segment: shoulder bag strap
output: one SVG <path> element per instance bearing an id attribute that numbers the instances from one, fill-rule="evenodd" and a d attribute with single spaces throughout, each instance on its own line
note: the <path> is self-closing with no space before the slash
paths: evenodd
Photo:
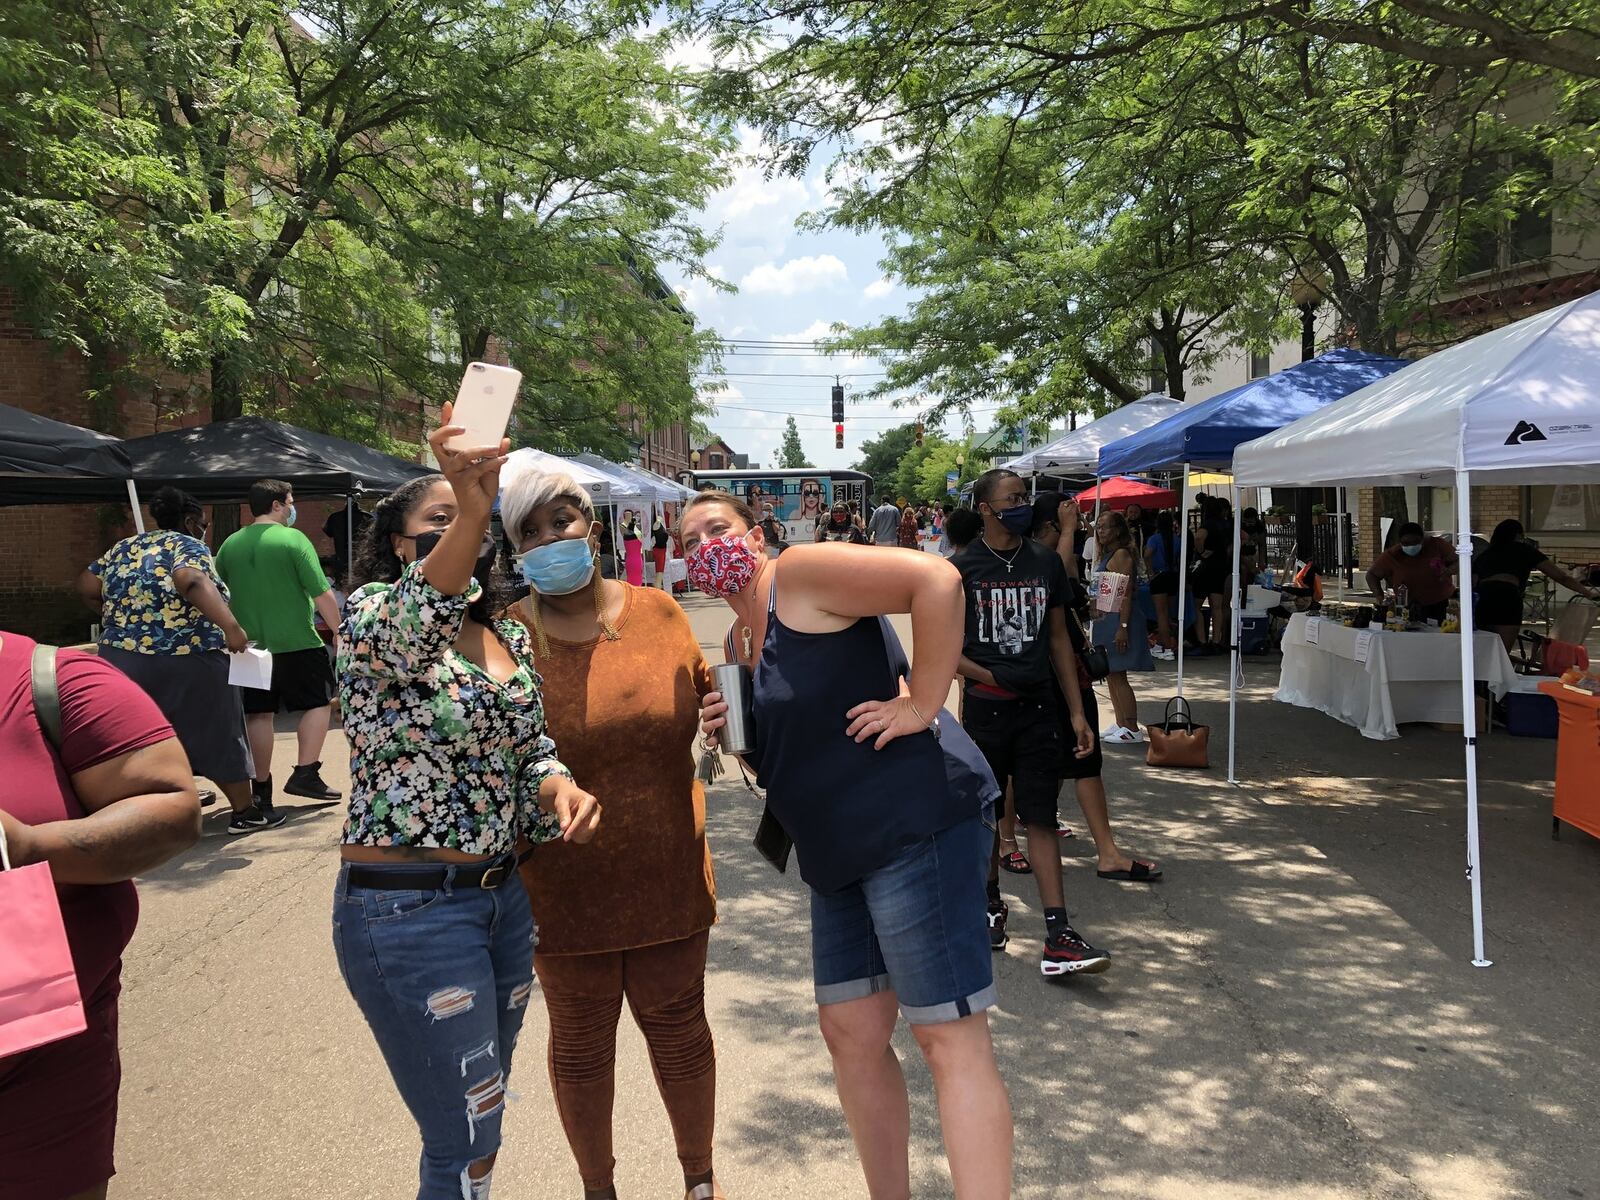
<path id="1" fill-rule="evenodd" d="M 61 747 L 62 721 L 58 679 L 57 647 L 41 644 L 35 646 L 31 660 L 31 690 L 37 721 L 48 742 L 59 753 Z"/>

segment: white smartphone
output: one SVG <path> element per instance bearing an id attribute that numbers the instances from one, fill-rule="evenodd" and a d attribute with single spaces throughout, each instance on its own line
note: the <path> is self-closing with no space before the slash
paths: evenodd
<path id="1" fill-rule="evenodd" d="M 451 438 L 445 445 L 452 450 L 497 447 L 505 436 L 522 377 L 520 372 L 512 368 L 473 361 L 467 367 L 460 385 L 453 409 L 452 424 L 463 427 L 465 431 Z"/>

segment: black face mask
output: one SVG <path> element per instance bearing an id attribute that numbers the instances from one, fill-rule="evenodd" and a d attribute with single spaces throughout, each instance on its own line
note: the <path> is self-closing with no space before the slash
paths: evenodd
<path id="1" fill-rule="evenodd" d="M 481 586 L 487 587 L 499 550 L 491 536 L 486 531 L 473 572 L 473 576 Z M 416 547 L 418 560 L 425 558 L 437 545 L 442 536 L 442 531 L 431 530 L 415 536 L 414 540 Z"/>

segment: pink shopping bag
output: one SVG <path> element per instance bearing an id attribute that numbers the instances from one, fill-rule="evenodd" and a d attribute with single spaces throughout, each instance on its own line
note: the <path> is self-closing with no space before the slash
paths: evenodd
<path id="1" fill-rule="evenodd" d="M 83 1032 L 87 1026 L 60 907 L 48 863 L 12 868 L 3 832 L 0 828 L 0 1058 Z"/>

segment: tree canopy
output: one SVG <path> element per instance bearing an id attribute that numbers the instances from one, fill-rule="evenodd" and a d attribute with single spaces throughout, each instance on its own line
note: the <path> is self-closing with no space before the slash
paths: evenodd
<path id="1" fill-rule="evenodd" d="M 779 466 L 786 469 L 797 469 L 810 468 L 814 466 L 806 457 L 795 417 L 788 416 L 779 455 Z"/>
<path id="2" fill-rule="evenodd" d="M 679 95 L 685 77 L 666 63 L 664 35 L 645 31 L 639 6 L 607 2 L 312 0 L 291 10 L 256 0 L 23 0 L 1 14 L 0 280 L 18 294 L 39 331 L 152 388 L 179 373 L 199 382 L 178 404 L 208 404 L 213 418 L 265 410 L 343 433 L 378 436 L 403 398 L 448 398 L 463 363 L 502 346 L 526 377 L 517 428 L 555 448 L 626 449 L 615 412 L 626 401 L 655 425 L 693 417 L 692 371 L 715 361 L 709 333 L 695 329 L 657 273 L 667 263 L 698 276 L 715 237 L 699 229 L 696 212 L 724 178 L 730 138 L 723 122 L 686 119 Z"/>
<path id="3" fill-rule="evenodd" d="M 760 125 L 773 147 L 774 170 L 795 170 L 827 154 L 834 198 L 818 222 L 883 232 L 891 243 L 884 265 L 915 297 L 907 313 L 852 332 L 842 344 L 902 350 L 878 391 L 923 388 L 945 409 L 996 398 L 1013 406 L 1001 419 L 1102 408 L 1163 385 L 1176 397 L 1204 374 L 1223 343 L 1266 346 L 1292 329 L 1297 303 L 1319 304 L 1343 341 L 1383 352 L 1436 335 L 1436 305 L 1462 275 L 1517 262 L 1517 223 L 1594 203 L 1589 184 L 1600 84 L 1566 57 L 1598 46 L 1592 1 L 1561 15 L 1522 0 L 1468 7 L 1397 0 L 1375 7 L 1336 0 L 1240 6 L 1221 0 L 1106 0 L 1030 7 L 896 2 L 719 0 L 707 18 L 730 65 L 712 82 L 711 95 Z M 1536 92 L 1541 104 L 1511 121 L 1506 112 Z"/>

